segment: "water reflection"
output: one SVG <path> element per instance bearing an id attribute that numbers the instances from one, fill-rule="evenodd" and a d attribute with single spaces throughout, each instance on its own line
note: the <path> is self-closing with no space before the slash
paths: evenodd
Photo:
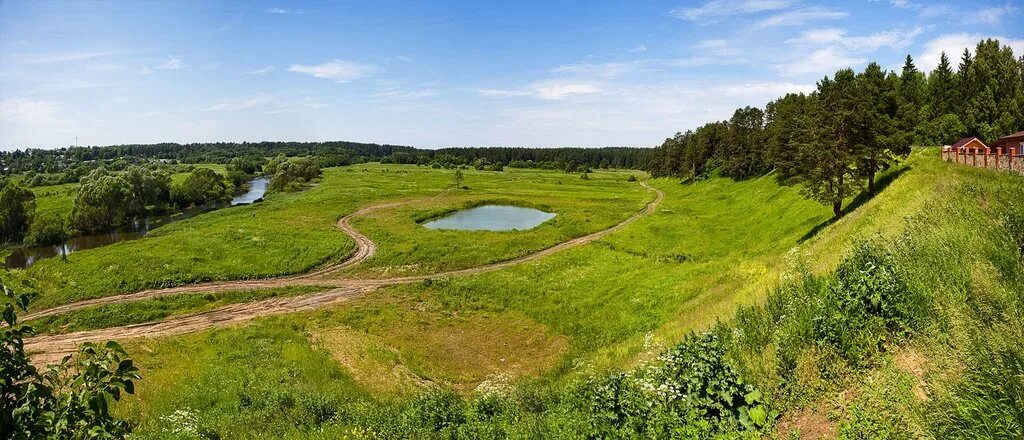
<path id="1" fill-rule="evenodd" d="M 123 226 L 111 231 L 87 235 L 75 236 L 57 245 L 15 249 L 5 260 L 5 267 L 9 269 L 29 267 L 39 260 L 59 256 L 65 256 L 77 251 L 99 247 L 122 241 L 134 240 L 142 237 L 155 228 L 224 207 L 254 203 L 261 200 L 267 189 L 269 178 L 261 177 L 249 181 L 249 190 L 245 193 L 235 197 L 230 202 L 199 207 L 194 207 L 168 214 L 156 215 L 136 219 Z"/>
<path id="2" fill-rule="evenodd" d="M 556 214 L 524 207 L 501 205 L 485 205 L 456 212 L 441 218 L 423 224 L 424 227 L 431 229 L 460 230 L 479 230 L 496 231 L 525 230 L 530 229 L 556 216 Z"/>

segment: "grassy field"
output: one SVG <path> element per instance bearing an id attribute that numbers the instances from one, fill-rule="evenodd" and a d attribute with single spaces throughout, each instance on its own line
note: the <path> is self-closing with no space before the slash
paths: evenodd
<path id="1" fill-rule="evenodd" d="M 422 427 L 458 426 L 462 437 L 494 436 L 498 432 L 562 436 L 586 435 L 589 398 L 572 390 L 605 372 L 642 367 L 691 332 L 725 322 L 731 360 L 783 415 L 777 420 L 780 437 L 819 426 L 855 439 L 982 431 L 970 422 L 970 408 L 1001 410 L 942 370 L 982 375 L 978 382 L 998 390 L 998 381 L 967 367 L 990 359 L 972 349 L 979 337 L 1006 351 L 1021 317 L 1014 298 L 1022 287 L 1018 244 L 1006 246 L 1005 222 L 1024 221 L 1024 201 L 1001 196 L 1023 178 L 941 163 L 935 150 L 922 150 L 881 179 L 885 184 L 875 197 L 858 200 L 841 220 L 831 223 L 829 209 L 801 198 L 796 188 L 778 187 L 771 176 L 738 182 L 718 178 L 685 185 L 666 178 L 650 182 L 667 193 L 658 211 L 603 239 L 531 263 L 474 276 L 441 278 L 378 290 L 329 309 L 254 320 L 251 325 L 130 343 L 128 348 L 143 370 L 138 395 L 118 405 L 116 410 L 137 425 L 137 438 L 239 437 L 268 438 L 404 437 Z M 345 275 L 407 274 L 470 266 L 506 258 L 615 223 L 649 201 L 649 194 L 625 182 L 626 173 L 595 173 L 590 181 L 559 173 L 524 171 L 517 174 L 467 173 L 466 190 L 366 216 L 354 224 L 381 246 L 378 255 Z M 888 248 L 908 290 L 931 307 L 907 311 L 908 332 L 869 327 L 834 337 L 805 333 L 835 299 L 811 287 L 790 288 L 796 268 L 808 268 L 804 276 L 832 280 L 835 267 L 863 239 Z M 329 170 L 320 186 L 301 194 L 268 200 L 267 209 L 331 220 L 372 200 L 430 196 L 443 189 L 449 172 L 360 165 L 352 170 Z M 415 222 L 454 206 L 494 198 L 552 209 L 560 219 L 528 233 L 418 233 Z M 299 291 L 260 291 L 148 301 L 106 309 L 89 309 L 40 323 L 49 332 L 113 325 L 112 314 L 137 316 L 116 322 L 132 322 Z M 313 214 L 330 200 L 351 199 L 341 212 Z M 473 399 L 465 402 L 423 389 L 452 389 Z M 876 347 L 851 358 L 851 352 L 862 339 L 874 341 Z M 837 323 L 838 328 L 859 329 L 860 321 Z M 943 416 L 934 420 L 920 418 L 925 410 Z M 491 389 L 513 390 L 494 398 Z M 233 219 L 225 209 L 217 223 Z M 395 189 L 396 180 L 413 185 Z"/>
<path id="2" fill-rule="evenodd" d="M 353 249 L 352 241 L 334 226 L 339 217 L 364 206 L 390 200 L 429 198 L 452 186 L 452 172 L 413 166 L 370 165 L 326 170 L 320 185 L 300 193 L 272 195 L 260 204 L 223 209 L 154 230 L 146 238 L 71 254 L 67 263 L 51 258 L 12 276 L 30 280 L 41 296 L 33 306 L 38 308 L 118 293 L 211 280 L 262 278 L 303 272 L 347 256 Z M 641 208 L 653 195 L 627 180 L 626 172 L 594 172 L 589 180 L 558 172 L 512 170 L 502 173 L 467 171 L 464 185 L 469 189 L 457 189 L 440 198 L 429 199 L 391 213 L 387 224 L 368 228 L 369 235 L 381 245 L 382 252 L 365 265 L 381 275 L 466 267 L 513 258 L 615 224 Z M 517 203 L 538 203 L 560 215 L 551 221 L 526 233 L 457 233 L 425 230 L 414 221 L 438 209 L 475 200 L 499 200 Z"/>

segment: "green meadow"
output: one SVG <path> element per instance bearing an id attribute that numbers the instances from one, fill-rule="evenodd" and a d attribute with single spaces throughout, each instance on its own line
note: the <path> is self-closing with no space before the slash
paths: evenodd
<path id="1" fill-rule="evenodd" d="M 136 393 L 116 405 L 116 412 L 134 424 L 136 438 L 371 438 L 582 437 L 604 425 L 605 397 L 594 397 L 618 371 L 640 371 L 664 361 L 666 350 L 708 328 L 725 341 L 724 356 L 776 412 L 765 433 L 786 437 L 820 427 L 844 438 L 898 438 L 978 431 L 970 415 L 1006 409 L 985 399 L 1006 380 L 969 366 L 987 359 L 979 350 L 1008 350 L 1021 313 L 1020 233 L 1006 227 L 1024 225 L 1024 196 L 1005 191 L 1024 179 L 940 162 L 935 149 L 922 149 L 881 177 L 877 195 L 849 200 L 846 215 L 832 222 L 830 209 L 802 197 L 798 188 L 779 186 L 772 175 L 740 181 L 717 177 L 685 184 L 673 179 L 646 180 L 666 194 L 656 211 L 597 241 L 520 265 L 475 275 L 440 277 L 384 288 L 321 310 L 254 319 L 248 324 L 171 337 L 124 342 L 143 374 Z M 372 164 L 327 169 L 318 185 L 296 194 L 274 194 L 261 204 L 225 209 L 157 229 L 146 238 L 73 254 L 67 264 L 53 259 L 8 275 L 39 291 L 35 309 L 116 293 L 203 281 L 270 277 L 304 272 L 344 258 L 354 246 L 334 225 L 339 218 L 360 208 L 392 200 L 410 202 L 355 218 L 352 224 L 378 244 L 377 255 L 336 275 L 342 277 L 391 277 L 468 268 L 515 258 L 614 225 L 640 210 L 655 196 L 627 178 L 640 172 L 598 171 L 585 180 L 562 172 L 510 169 L 503 172 L 466 171 L 464 183 L 453 187 L 452 172 L 421 167 Z M 179 295 L 85 309 L 32 322 L 43 333 L 58 333 L 152 321 L 229 304 L 316 292 L 315 287 Z M 884 308 L 905 302 L 898 317 L 851 314 L 830 318 L 836 333 L 816 334 L 831 310 L 853 304 L 827 287 L 848 282 L 851 267 L 873 267 L 890 265 L 907 298 L 882 298 Z M 427 231 L 420 223 L 460 208 L 493 202 L 534 207 L 559 214 L 552 220 L 525 232 Z M 944 368 L 972 375 L 983 389 L 973 390 Z M 628 387 L 610 407 L 627 401 Z"/>

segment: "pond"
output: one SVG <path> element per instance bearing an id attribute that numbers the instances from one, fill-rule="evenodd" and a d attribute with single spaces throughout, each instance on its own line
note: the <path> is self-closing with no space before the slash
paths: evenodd
<path id="1" fill-rule="evenodd" d="M 230 202 L 190 208 L 168 214 L 154 215 L 135 219 L 128 224 L 113 230 L 94 234 L 75 236 L 58 245 L 34 247 L 24 247 L 16 249 L 5 258 L 5 268 L 10 269 L 25 269 L 41 259 L 70 254 L 77 251 L 95 248 L 119 242 L 142 238 L 151 230 L 164 225 L 194 217 L 194 216 L 225 207 L 248 204 L 261 200 L 267 189 L 270 180 L 264 176 L 250 181 L 248 190 L 244 193 L 233 198 Z"/>
<path id="2" fill-rule="evenodd" d="M 556 216 L 556 214 L 542 211 L 536 209 L 504 205 L 485 205 L 455 212 L 446 216 L 423 224 L 423 226 L 430 229 L 453 230 L 475 230 L 496 231 L 527 230 L 537 226 Z"/>

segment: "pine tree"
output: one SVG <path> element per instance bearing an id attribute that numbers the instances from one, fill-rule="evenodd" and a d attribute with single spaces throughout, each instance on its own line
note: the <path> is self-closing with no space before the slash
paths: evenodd
<path id="1" fill-rule="evenodd" d="M 928 90 L 929 104 L 931 108 L 931 116 L 936 117 L 954 112 L 954 95 L 955 91 L 954 82 L 954 76 L 946 53 L 942 52 L 940 58 L 940 62 L 936 69 L 932 71 L 928 78 Z"/>
<path id="2" fill-rule="evenodd" d="M 1000 44 L 999 40 L 987 39 L 977 45 L 974 62 L 975 79 L 979 89 L 977 105 L 974 107 L 977 112 L 978 134 L 987 142 L 992 142 L 1002 135 L 1018 131 L 1017 122 L 1021 110 L 1018 106 L 1016 97 L 1019 87 L 1017 68 L 1018 63 L 1010 47 Z"/>
<path id="3" fill-rule="evenodd" d="M 961 58 L 956 77 L 957 85 L 958 109 L 957 114 L 964 125 L 967 133 L 972 133 L 976 134 L 978 132 L 976 107 L 977 97 L 977 91 L 974 70 L 974 61 L 971 52 L 966 47 Z"/>
<path id="4" fill-rule="evenodd" d="M 893 83 L 887 80 L 885 73 L 877 63 L 870 63 L 861 74 L 857 75 L 857 88 L 860 99 L 864 100 L 865 108 L 863 130 L 858 136 L 863 142 L 863 153 L 858 162 L 857 168 L 861 177 L 867 180 L 868 192 L 873 195 L 875 189 L 875 177 L 878 171 L 886 169 L 900 157 L 905 157 L 909 154 L 910 148 L 905 136 L 900 136 L 896 124 L 898 106 Z"/>
<path id="5" fill-rule="evenodd" d="M 921 117 L 921 108 L 924 100 L 925 84 L 923 75 L 916 67 L 911 56 L 907 54 L 900 77 L 898 112 L 899 129 L 903 132 L 903 142 L 909 144 L 916 142 L 915 135 Z"/>
<path id="6" fill-rule="evenodd" d="M 838 71 L 833 79 L 825 78 L 819 82 L 813 111 L 815 116 L 808 143 L 796 145 L 800 152 L 800 165 L 796 180 L 803 184 L 803 191 L 809 197 L 832 207 L 834 216 L 838 218 L 842 213 L 842 206 L 844 199 L 862 186 L 863 179 L 856 169 L 858 161 L 863 157 L 863 135 L 866 123 L 866 104 L 858 89 L 855 75 L 850 68 Z"/>

